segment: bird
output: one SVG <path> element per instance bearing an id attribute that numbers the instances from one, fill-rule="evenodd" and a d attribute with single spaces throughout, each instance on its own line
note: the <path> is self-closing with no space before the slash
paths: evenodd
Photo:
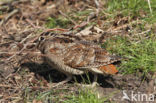
<path id="1" fill-rule="evenodd" d="M 40 36 L 38 41 L 37 48 L 43 55 L 45 62 L 46 62 L 53 68 L 65 74 L 67 78 L 59 83 L 58 84 L 58 85 L 63 84 L 69 82 L 72 78 L 73 75 L 81 75 L 87 72 L 89 72 L 93 73 L 94 77 L 93 82 L 91 85 L 93 88 L 96 84 L 97 85 L 98 74 L 111 74 L 113 75 L 117 73 L 118 71 L 113 63 L 121 60 L 121 57 L 114 55 L 112 55 L 109 53 L 99 45 L 92 42 L 83 40 L 79 37 L 72 34 L 63 34 L 49 33 L 45 33 Z"/>

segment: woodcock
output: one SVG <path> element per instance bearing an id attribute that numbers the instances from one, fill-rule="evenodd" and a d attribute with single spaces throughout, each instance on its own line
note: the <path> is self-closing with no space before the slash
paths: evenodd
<path id="1" fill-rule="evenodd" d="M 60 84 L 66 83 L 72 79 L 72 75 L 79 75 L 83 74 L 87 71 L 92 72 L 94 75 L 94 80 L 92 84 L 94 87 L 97 81 L 97 74 L 106 74 L 104 73 L 110 74 L 114 74 L 118 72 L 116 68 L 112 63 L 116 62 L 120 60 L 120 57 L 114 55 L 110 55 L 106 50 L 102 48 L 98 45 L 94 43 L 90 42 L 84 41 L 79 37 L 78 36 L 74 36 L 74 34 L 55 34 L 53 33 L 49 36 L 45 35 L 48 33 L 46 33 L 40 37 L 37 47 L 41 52 L 44 56 L 47 63 L 53 68 L 59 71 L 64 73 L 67 77 L 65 80 L 59 83 Z"/>

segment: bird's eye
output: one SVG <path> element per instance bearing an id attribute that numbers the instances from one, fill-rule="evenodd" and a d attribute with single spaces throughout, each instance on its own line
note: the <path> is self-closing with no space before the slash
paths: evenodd
<path id="1" fill-rule="evenodd" d="M 41 36 L 39 39 L 39 41 L 43 41 L 45 38 Z"/>

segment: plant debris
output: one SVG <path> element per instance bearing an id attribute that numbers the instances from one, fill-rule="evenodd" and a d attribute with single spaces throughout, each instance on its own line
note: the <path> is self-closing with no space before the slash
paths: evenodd
<path id="1" fill-rule="evenodd" d="M 111 14 L 104 11 L 104 7 L 106 3 L 99 0 L 57 0 L 1 0 L 0 3 L 0 94 L 0 103 L 6 103 L 13 102 L 20 103 L 24 101 L 26 102 L 39 103 L 45 103 L 41 100 L 37 100 L 34 95 L 39 95 L 43 93 L 47 93 L 46 96 L 50 98 L 48 95 L 52 95 L 51 99 L 56 102 L 60 102 L 67 99 L 66 95 L 73 94 L 78 95 L 78 91 L 82 88 L 72 83 L 74 80 L 67 84 L 53 88 L 51 86 L 60 81 L 66 76 L 54 70 L 51 70 L 51 67 L 43 61 L 39 52 L 34 46 L 36 41 L 41 34 L 49 32 L 63 33 L 68 34 L 73 34 L 77 35 L 86 40 L 96 43 L 100 44 L 104 43 L 112 37 L 121 36 L 129 38 L 129 40 L 139 43 L 141 37 L 143 41 L 151 37 L 147 34 L 152 31 L 154 27 L 147 25 L 145 31 L 141 26 L 145 23 L 138 17 L 132 17 L 134 18 L 122 15 L 119 11 L 112 19 Z M 99 87 L 95 88 L 93 91 L 97 92 L 101 98 L 106 96 L 115 91 L 117 91 L 117 93 L 108 99 L 109 102 L 114 101 L 121 102 L 122 90 L 126 90 L 129 92 L 132 90 L 136 92 L 139 91 L 145 93 L 153 93 L 156 84 L 155 77 L 155 72 L 149 73 L 143 76 L 140 70 L 137 75 L 135 74 L 131 74 L 123 75 L 121 70 L 118 75 L 111 77 L 107 75 L 103 77 L 99 75 L 100 76 L 99 83 L 101 83 Z M 50 25 L 54 28 L 47 28 L 46 25 L 48 20 L 52 20 Z M 79 83 L 83 82 L 81 76 L 75 76 Z M 146 16 L 146 12 L 140 11 L 143 15 L 141 16 Z M 92 81 L 92 76 L 90 73 L 89 76 Z M 86 75 L 83 75 L 86 80 Z M 128 103 L 128 100 L 123 103 Z M 140 26 L 139 29 L 135 27 Z M 54 83 L 49 83 L 52 81 Z M 47 19 L 50 17 L 51 19 Z M 65 28 L 63 28 L 65 24 Z M 65 19 L 58 19 L 63 18 Z"/>

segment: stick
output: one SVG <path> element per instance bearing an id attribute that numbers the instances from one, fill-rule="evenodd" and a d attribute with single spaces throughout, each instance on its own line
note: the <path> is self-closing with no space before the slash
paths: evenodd
<path id="1" fill-rule="evenodd" d="M 7 22 L 8 19 L 18 12 L 19 12 L 19 9 L 15 9 L 10 13 L 0 22 L 0 27 L 2 25 L 6 22 Z"/>
<path id="2" fill-rule="evenodd" d="M 78 24 L 68 16 L 65 14 L 60 10 L 59 9 L 59 13 L 68 19 L 75 25 Z"/>

